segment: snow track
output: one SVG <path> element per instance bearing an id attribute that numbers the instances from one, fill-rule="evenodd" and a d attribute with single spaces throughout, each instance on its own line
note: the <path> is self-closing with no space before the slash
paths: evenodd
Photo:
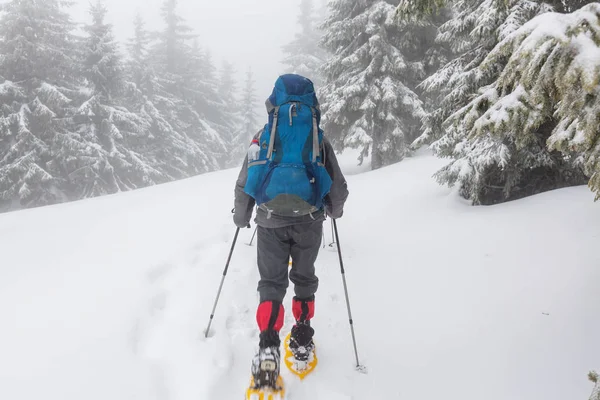
<path id="1" fill-rule="evenodd" d="M 316 264 L 320 283 L 314 322 L 319 363 L 316 372 L 301 382 L 284 370 L 290 400 L 406 399 L 411 400 L 532 400 L 587 399 L 593 386 L 585 379 L 588 370 L 598 367 L 600 329 L 597 284 L 600 279 L 598 251 L 600 210 L 586 187 L 561 190 L 493 207 L 471 207 L 430 179 L 442 162 L 427 155 L 421 155 L 372 173 L 349 176 L 350 197 L 344 217 L 338 222 L 361 362 L 368 367 L 368 375 L 356 372 L 340 270 L 329 222 L 325 226 L 325 245 Z M 120 195 L 52 207 L 0 215 L 1 264 L 0 269 L 0 400 L 180 400 L 241 399 L 249 380 L 250 364 L 258 342 L 255 319 L 257 292 L 256 246 L 247 246 L 254 230 L 242 229 L 208 339 L 203 336 L 235 231 L 230 214 L 236 171 L 231 170 Z M 291 285 L 284 303 L 286 314 L 282 337 L 292 327 Z"/>

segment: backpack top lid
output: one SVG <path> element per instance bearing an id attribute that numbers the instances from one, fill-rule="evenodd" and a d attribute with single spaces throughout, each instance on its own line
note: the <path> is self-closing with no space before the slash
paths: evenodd
<path id="1" fill-rule="evenodd" d="M 266 100 L 266 107 L 269 114 L 276 107 L 289 102 L 298 102 L 306 105 L 310 107 L 314 107 L 318 109 L 319 104 L 316 95 L 313 83 L 310 79 L 304 77 L 296 74 L 287 74 L 279 76 L 277 80 L 271 96 Z"/>

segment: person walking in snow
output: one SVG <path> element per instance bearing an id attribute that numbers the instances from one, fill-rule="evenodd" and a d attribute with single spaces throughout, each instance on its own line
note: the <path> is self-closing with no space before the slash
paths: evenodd
<path id="1" fill-rule="evenodd" d="M 320 128 L 320 110 L 313 83 L 301 75 L 287 74 L 279 77 L 272 93 L 266 102 L 269 122 L 254 137 L 236 182 L 235 193 L 234 224 L 240 228 L 249 227 L 254 207 L 258 206 L 255 221 L 257 225 L 257 260 L 260 277 L 258 284 L 260 300 L 256 315 L 260 335 L 259 350 L 252 362 L 252 371 L 255 387 L 276 387 L 279 375 L 280 343 L 279 333 L 284 323 L 284 308 L 282 304 L 289 284 L 288 271 L 290 257 L 292 262 L 289 278 L 294 285 L 292 312 L 296 322 L 292 328 L 289 346 L 297 361 L 306 361 L 314 348 L 313 336 L 314 332 L 310 322 L 315 313 L 315 296 L 319 281 L 315 273 L 315 264 L 321 245 L 324 222 L 327 216 L 337 219 L 342 217 L 345 203 L 349 194 L 346 180 L 340 168 L 333 149 Z"/>

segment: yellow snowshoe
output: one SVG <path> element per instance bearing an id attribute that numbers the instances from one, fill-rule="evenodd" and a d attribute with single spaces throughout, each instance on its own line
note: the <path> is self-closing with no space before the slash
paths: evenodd
<path id="1" fill-rule="evenodd" d="M 294 353 L 290 347 L 291 331 L 287 336 L 284 341 L 284 347 L 285 353 L 284 358 L 284 362 L 287 367 L 293 374 L 297 376 L 302 380 L 312 372 L 314 371 L 318 362 L 314 345 L 308 355 L 301 360 L 297 359 Z"/>
<path id="2" fill-rule="evenodd" d="M 285 389 L 283 380 L 280 375 L 277 379 L 276 387 L 271 387 L 267 386 L 263 387 L 256 387 L 255 382 L 252 376 L 249 387 L 246 392 L 246 400 L 285 400 Z"/>

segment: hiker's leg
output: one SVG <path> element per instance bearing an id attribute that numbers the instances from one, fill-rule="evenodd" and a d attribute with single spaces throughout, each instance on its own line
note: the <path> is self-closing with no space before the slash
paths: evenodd
<path id="1" fill-rule="evenodd" d="M 284 310 L 281 304 L 285 296 L 289 284 L 288 277 L 288 263 L 291 245 L 285 228 L 264 228 L 259 226 L 257 233 L 257 259 L 260 276 L 260 280 L 258 284 L 258 289 L 260 297 L 260 304 L 257 311 L 257 321 L 260 331 L 273 330 L 277 332 L 281 329 L 283 322 Z"/>
<path id="2" fill-rule="evenodd" d="M 290 349 L 296 359 L 305 361 L 309 359 L 314 347 L 313 337 L 315 332 L 310 322 L 315 312 L 315 296 L 318 286 L 318 279 L 315 274 L 315 262 L 319 252 L 322 241 L 323 222 L 312 222 L 291 228 L 293 240 L 291 253 L 293 265 L 290 274 L 290 279 L 295 285 L 295 295 L 292 301 L 292 312 L 296 322 L 291 330 Z"/>
<path id="3" fill-rule="evenodd" d="M 320 247 L 322 242 L 323 222 L 319 221 L 294 226 L 289 228 L 292 239 L 291 251 L 292 263 L 292 268 L 290 272 L 290 280 L 294 283 L 295 297 L 302 300 L 314 300 L 314 295 L 318 288 L 319 281 L 315 273 L 315 262 L 319 253 Z"/>

